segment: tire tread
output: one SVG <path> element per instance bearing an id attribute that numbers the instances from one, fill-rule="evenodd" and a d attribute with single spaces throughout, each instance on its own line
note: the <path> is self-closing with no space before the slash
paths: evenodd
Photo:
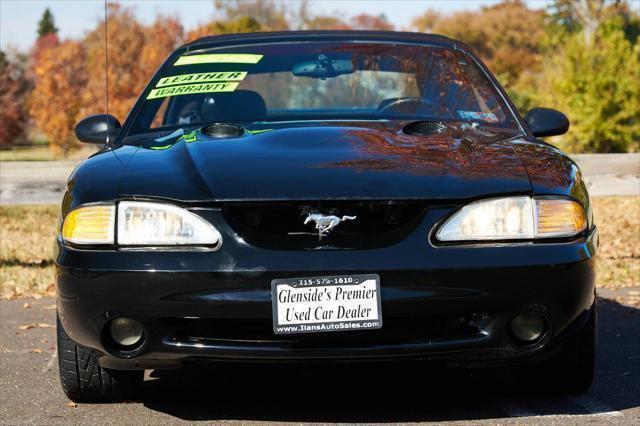
<path id="1" fill-rule="evenodd" d="M 91 350 L 75 343 L 67 334 L 63 328 L 58 317 L 57 319 L 58 365 L 62 388 L 69 399 L 76 402 L 111 402 L 124 400 L 132 398 L 142 385 L 144 374 L 143 370 L 124 371 L 101 368 L 96 358 Z"/>

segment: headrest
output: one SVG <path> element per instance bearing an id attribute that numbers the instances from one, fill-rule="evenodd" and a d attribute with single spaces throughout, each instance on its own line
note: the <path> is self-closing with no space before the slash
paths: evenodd
<path id="1" fill-rule="evenodd" d="M 215 93 L 209 94 L 204 98 L 201 108 L 201 117 L 203 121 L 212 122 L 248 122 L 263 121 L 267 115 L 266 105 L 262 97 L 256 92 L 245 90 L 238 90 L 234 92 Z"/>

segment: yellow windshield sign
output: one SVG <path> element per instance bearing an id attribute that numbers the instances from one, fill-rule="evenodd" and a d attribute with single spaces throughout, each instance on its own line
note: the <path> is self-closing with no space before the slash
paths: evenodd
<path id="1" fill-rule="evenodd" d="M 218 63 L 232 63 L 257 64 L 262 59 L 263 55 L 259 54 L 239 54 L 206 54 L 182 56 L 174 63 L 174 66 L 199 64 Z"/>
<path id="2" fill-rule="evenodd" d="M 152 89 L 146 99 L 155 99 L 181 95 L 207 93 L 228 92 L 233 92 L 239 84 L 239 82 L 220 82 L 216 83 L 195 84 L 185 85 L 181 85 Z"/>
<path id="3" fill-rule="evenodd" d="M 202 73 L 179 75 L 161 78 L 156 85 L 156 88 L 173 85 L 189 83 L 199 83 L 225 81 L 241 81 L 246 77 L 247 72 L 232 71 L 228 72 L 214 72 Z"/>

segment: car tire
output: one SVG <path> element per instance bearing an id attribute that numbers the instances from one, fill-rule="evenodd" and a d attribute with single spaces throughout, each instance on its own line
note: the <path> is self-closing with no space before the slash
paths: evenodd
<path id="1" fill-rule="evenodd" d="M 551 358 L 539 363 L 531 365 L 519 365 L 514 367 L 513 374 L 516 384 L 522 391 L 537 391 L 574 394 L 587 392 L 593 381 L 596 361 L 597 333 L 597 313 L 595 303 L 589 318 L 581 330 L 561 343 L 559 351 Z"/>
<path id="2" fill-rule="evenodd" d="M 92 350 L 77 344 L 68 336 L 57 317 L 57 340 L 59 371 L 62 388 L 67 397 L 75 402 L 114 402 L 128 400 L 135 397 L 138 393 L 142 385 L 144 377 L 144 370 L 115 370 L 102 368 Z"/>

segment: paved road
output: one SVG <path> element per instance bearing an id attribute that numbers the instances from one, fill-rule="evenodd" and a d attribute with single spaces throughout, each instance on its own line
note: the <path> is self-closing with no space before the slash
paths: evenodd
<path id="1" fill-rule="evenodd" d="M 65 187 L 66 179 L 78 162 L 72 161 L 35 161 L 31 162 L 0 162 L 0 204 L 56 204 L 60 202 Z M 640 154 L 582 154 L 573 156 L 582 168 L 591 195 L 640 195 Z"/>
<path id="2" fill-rule="evenodd" d="M 2 423 L 80 423 L 148 424 L 230 420 L 243 421 L 346 422 L 430 421 L 486 424 L 505 423 L 595 423 L 638 424 L 640 419 L 640 305 L 637 289 L 602 292 L 599 301 L 599 356 L 595 384 L 588 394 L 577 396 L 535 395 L 514 391 L 508 373 L 501 370 L 475 370 L 471 373 L 460 370 L 433 368 L 420 376 L 406 369 L 377 365 L 364 369 L 341 366 L 220 365 L 203 370 L 171 371 L 154 371 L 147 375 L 141 400 L 129 403 L 100 405 L 84 404 L 69 406 L 58 383 L 55 353 L 55 329 L 42 327 L 54 323 L 53 299 L 0 301 L 0 418 Z M 35 328 L 21 331 L 19 326 L 35 323 Z"/>
<path id="3" fill-rule="evenodd" d="M 5 161 L 0 163 L 0 204 L 60 204 L 65 188 L 67 179 L 73 169 L 79 162 L 75 161 Z"/>
<path id="4" fill-rule="evenodd" d="M 622 195 L 640 195 L 640 153 L 632 154 L 575 154 L 571 156 L 578 164 L 582 171 L 590 193 L 593 196 Z"/>

